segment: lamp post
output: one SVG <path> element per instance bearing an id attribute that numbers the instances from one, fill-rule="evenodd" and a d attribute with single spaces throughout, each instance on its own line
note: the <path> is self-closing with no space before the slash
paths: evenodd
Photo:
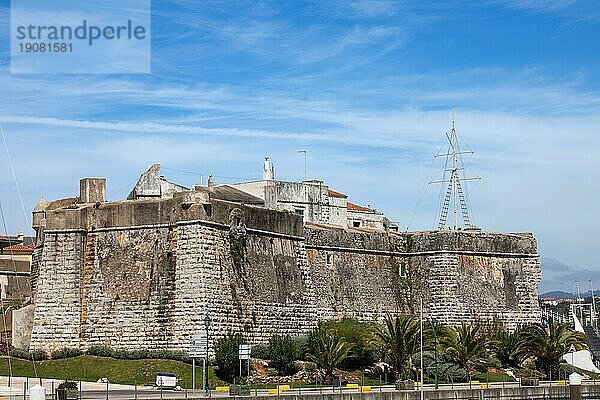
<path id="1" fill-rule="evenodd" d="M 581 324 L 585 324 L 585 322 L 583 319 L 583 300 L 581 297 L 579 282 L 577 279 L 575 282 L 577 293 L 577 304 L 579 311 L 580 316 L 579 317 L 579 321 Z"/>
<path id="2" fill-rule="evenodd" d="M 208 347 L 209 339 L 209 328 L 211 320 L 210 316 L 207 314 L 204 319 L 204 325 L 206 329 L 206 348 L 205 361 L 204 380 L 205 396 L 209 396 L 210 395 L 208 375 L 208 353 L 209 345 Z"/>
<path id="3" fill-rule="evenodd" d="M 596 313 L 595 298 L 593 284 L 591 279 L 589 279 L 590 286 L 592 298 L 592 311 L 591 316 L 592 314 L 591 321 L 592 326 L 595 330 L 596 326 Z"/>
<path id="4" fill-rule="evenodd" d="M 420 370 L 420 400 L 424 400 L 424 391 L 423 393 L 424 387 L 423 382 L 424 378 L 423 351 L 423 298 L 421 293 L 420 302 L 420 365 L 421 369 Z"/>
<path id="5" fill-rule="evenodd" d="M 435 389 L 437 390 L 439 385 L 438 384 L 438 369 L 437 348 L 437 330 L 438 322 L 436 318 L 432 318 L 431 323 L 432 323 L 434 339 L 434 347 L 435 369 Z"/>

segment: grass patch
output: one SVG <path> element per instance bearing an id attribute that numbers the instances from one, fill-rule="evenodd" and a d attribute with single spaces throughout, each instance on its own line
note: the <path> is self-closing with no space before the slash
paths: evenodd
<path id="1" fill-rule="evenodd" d="M 78 357 L 63 359 L 39 361 L 35 363 L 38 377 L 80 381 L 96 381 L 100 378 L 106 377 L 111 383 L 135 385 L 153 385 L 155 381 L 157 372 L 177 373 L 179 385 L 185 388 L 192 388 L 192 365 L 177 361 L 161 359 L 151 359 L 129 360 L 84 355 Z M 26 360 L 11 358 L 12 372 L 13 376 L 24 376 L 35 377 L 33 362 Z M 9 376 L 9 357 L 1 357 L 0 362 L 0 375 Z M 214 375 L 212 366 L 209 370 L 209 383 L 212 387 L 225 384 Z M 202 369 L 201 364 L 196 369 L 196 388 L 202 388 Z"/>

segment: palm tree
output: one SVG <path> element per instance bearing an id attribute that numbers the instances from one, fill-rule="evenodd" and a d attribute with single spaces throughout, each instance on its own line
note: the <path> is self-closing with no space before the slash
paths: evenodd
<path id="1" fill-rule="evenodd" d="M 309 336 L 309 350 L 308 359 L 316 364 L 323 374 L 326 380 L 332 378 L 334 369 L 344 361 L 352 348 L 352 345 L 345 341 L 344 337 L 339 337 L 332 331 L 327 329 L 323 326 L 318 326 Z"/>
<path id="2" fill-rule="evenodd" d="M 517 347 L 516 353 L 521 361 L 531 358 L 535 360 L 536 368 L 547 376 L 551 375 L 558 376 L 560 361 L 561 357 L 568 352 L 570 347 L 573 346 L 578 350 L 585 348 L 587 345 L 587 340 L 584 333 L 569 330 L 569 323 L 560 323 L 550 320 L 547 328 L 543 324 L 539 323 L 526 327 L 521 334 L 521 338 Z"/>
<path id="3" fill-rule="evenodd" d="M 519 359 L 517 355 L 517 349 L 521 339 L 522 327 L 517 327 L 513 332 L 503 328 L 498 330 L 492 340 L 492 346 L 496 356 L 502 365 L 514 368 L 519 368 Z"/>
<path id="4" fill-rule="evenodd" d="M 446 334 L 440 339 L 440 343 L 443 350 L 455 363 L 465 370 L 470 381 L 469 367 L 474 363 L 483 361 L 486 357 L 489 343 L 488 339 L 480 333 L 480 324 L 468 325 L 463 322 L 460 326 L 447 330 Z"/>
<path id="5" fill-rule="evenodd" d="M 387 313 L 384 320 L 384 324 L 377 326 L 374 332 L 375 336 L 382 346 L 395 371 L 397 380 L 399 381 L 406 378 L 408 373 L 412 368 L 412 356 L 418 351 L 420 344 L 420 330 L 419 323 L 414 315 L 404 314 L 399 314 L 395 316 Z"/>

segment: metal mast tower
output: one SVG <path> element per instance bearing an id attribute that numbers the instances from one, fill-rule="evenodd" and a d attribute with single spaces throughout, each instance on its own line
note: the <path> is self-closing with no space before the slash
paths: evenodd
<path id="1" fill-rule="evenodd" d="M 459 145 L 458 138 L 455 126 L 454 113 L 454 107 L 452 110 L 452 128 L 450 134 L 445 133 L 449 143 L 447 152 L 444 154 L 438 154 L 434 157 L 446 157 L 442 180 L 432 181 L 429 184 L 448 183 L 440 210 L 438 222 L 438 230 L 446 228 L 448 216 L 452 205 L 453 226 L 449 229 L 459 229 L 459 208 L 464 228 L 469 229 L 476 229 L 477 227 L 472 224 L 467 203 L 467 198 L 462 186 L 461 181 L 476 180 L 482 179 L 479 177 L 464 177 L 464 167 L 461 156 L 464 154 L 473 154 L 473 151 L 461 151 Z"/>

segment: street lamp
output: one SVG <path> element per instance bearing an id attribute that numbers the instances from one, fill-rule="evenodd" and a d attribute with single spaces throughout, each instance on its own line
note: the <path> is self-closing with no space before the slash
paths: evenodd
<path id="1" fill-rule="evenodd" d="M 438 387 L 438 369 L 437 348 L 437 331 L 438 321 L 436 318 L 432 318 L 431 323 L 432 323 L 434 339 L 434 347 L 435 369 L 435 388 L 437 391 Z"/>
<path id="2" fill-rule="evenodd" d="M 590 286 L 592 298 L 592 313 L 591 323 L 593 328 L 596 329 L 596 317 L 597 319 L 596 313 L 595 298 L 593 284 L 591 279 L 589 279 Z"/>
<path id="3" fill-rule="evenodd" d="M 206 329 L 206 350 L 205 359 L 204 382 L 204 386 L 205 390 L 204 391 L 205 396 L 210 396 L 209 384 L 208 375 L 208 353 L 209 345 L 208 347 L 209 339 L 209 325 L 210 327 L 211 320 L 210 316 L 207 314 L 204 319 L 204 325 Z"/>

